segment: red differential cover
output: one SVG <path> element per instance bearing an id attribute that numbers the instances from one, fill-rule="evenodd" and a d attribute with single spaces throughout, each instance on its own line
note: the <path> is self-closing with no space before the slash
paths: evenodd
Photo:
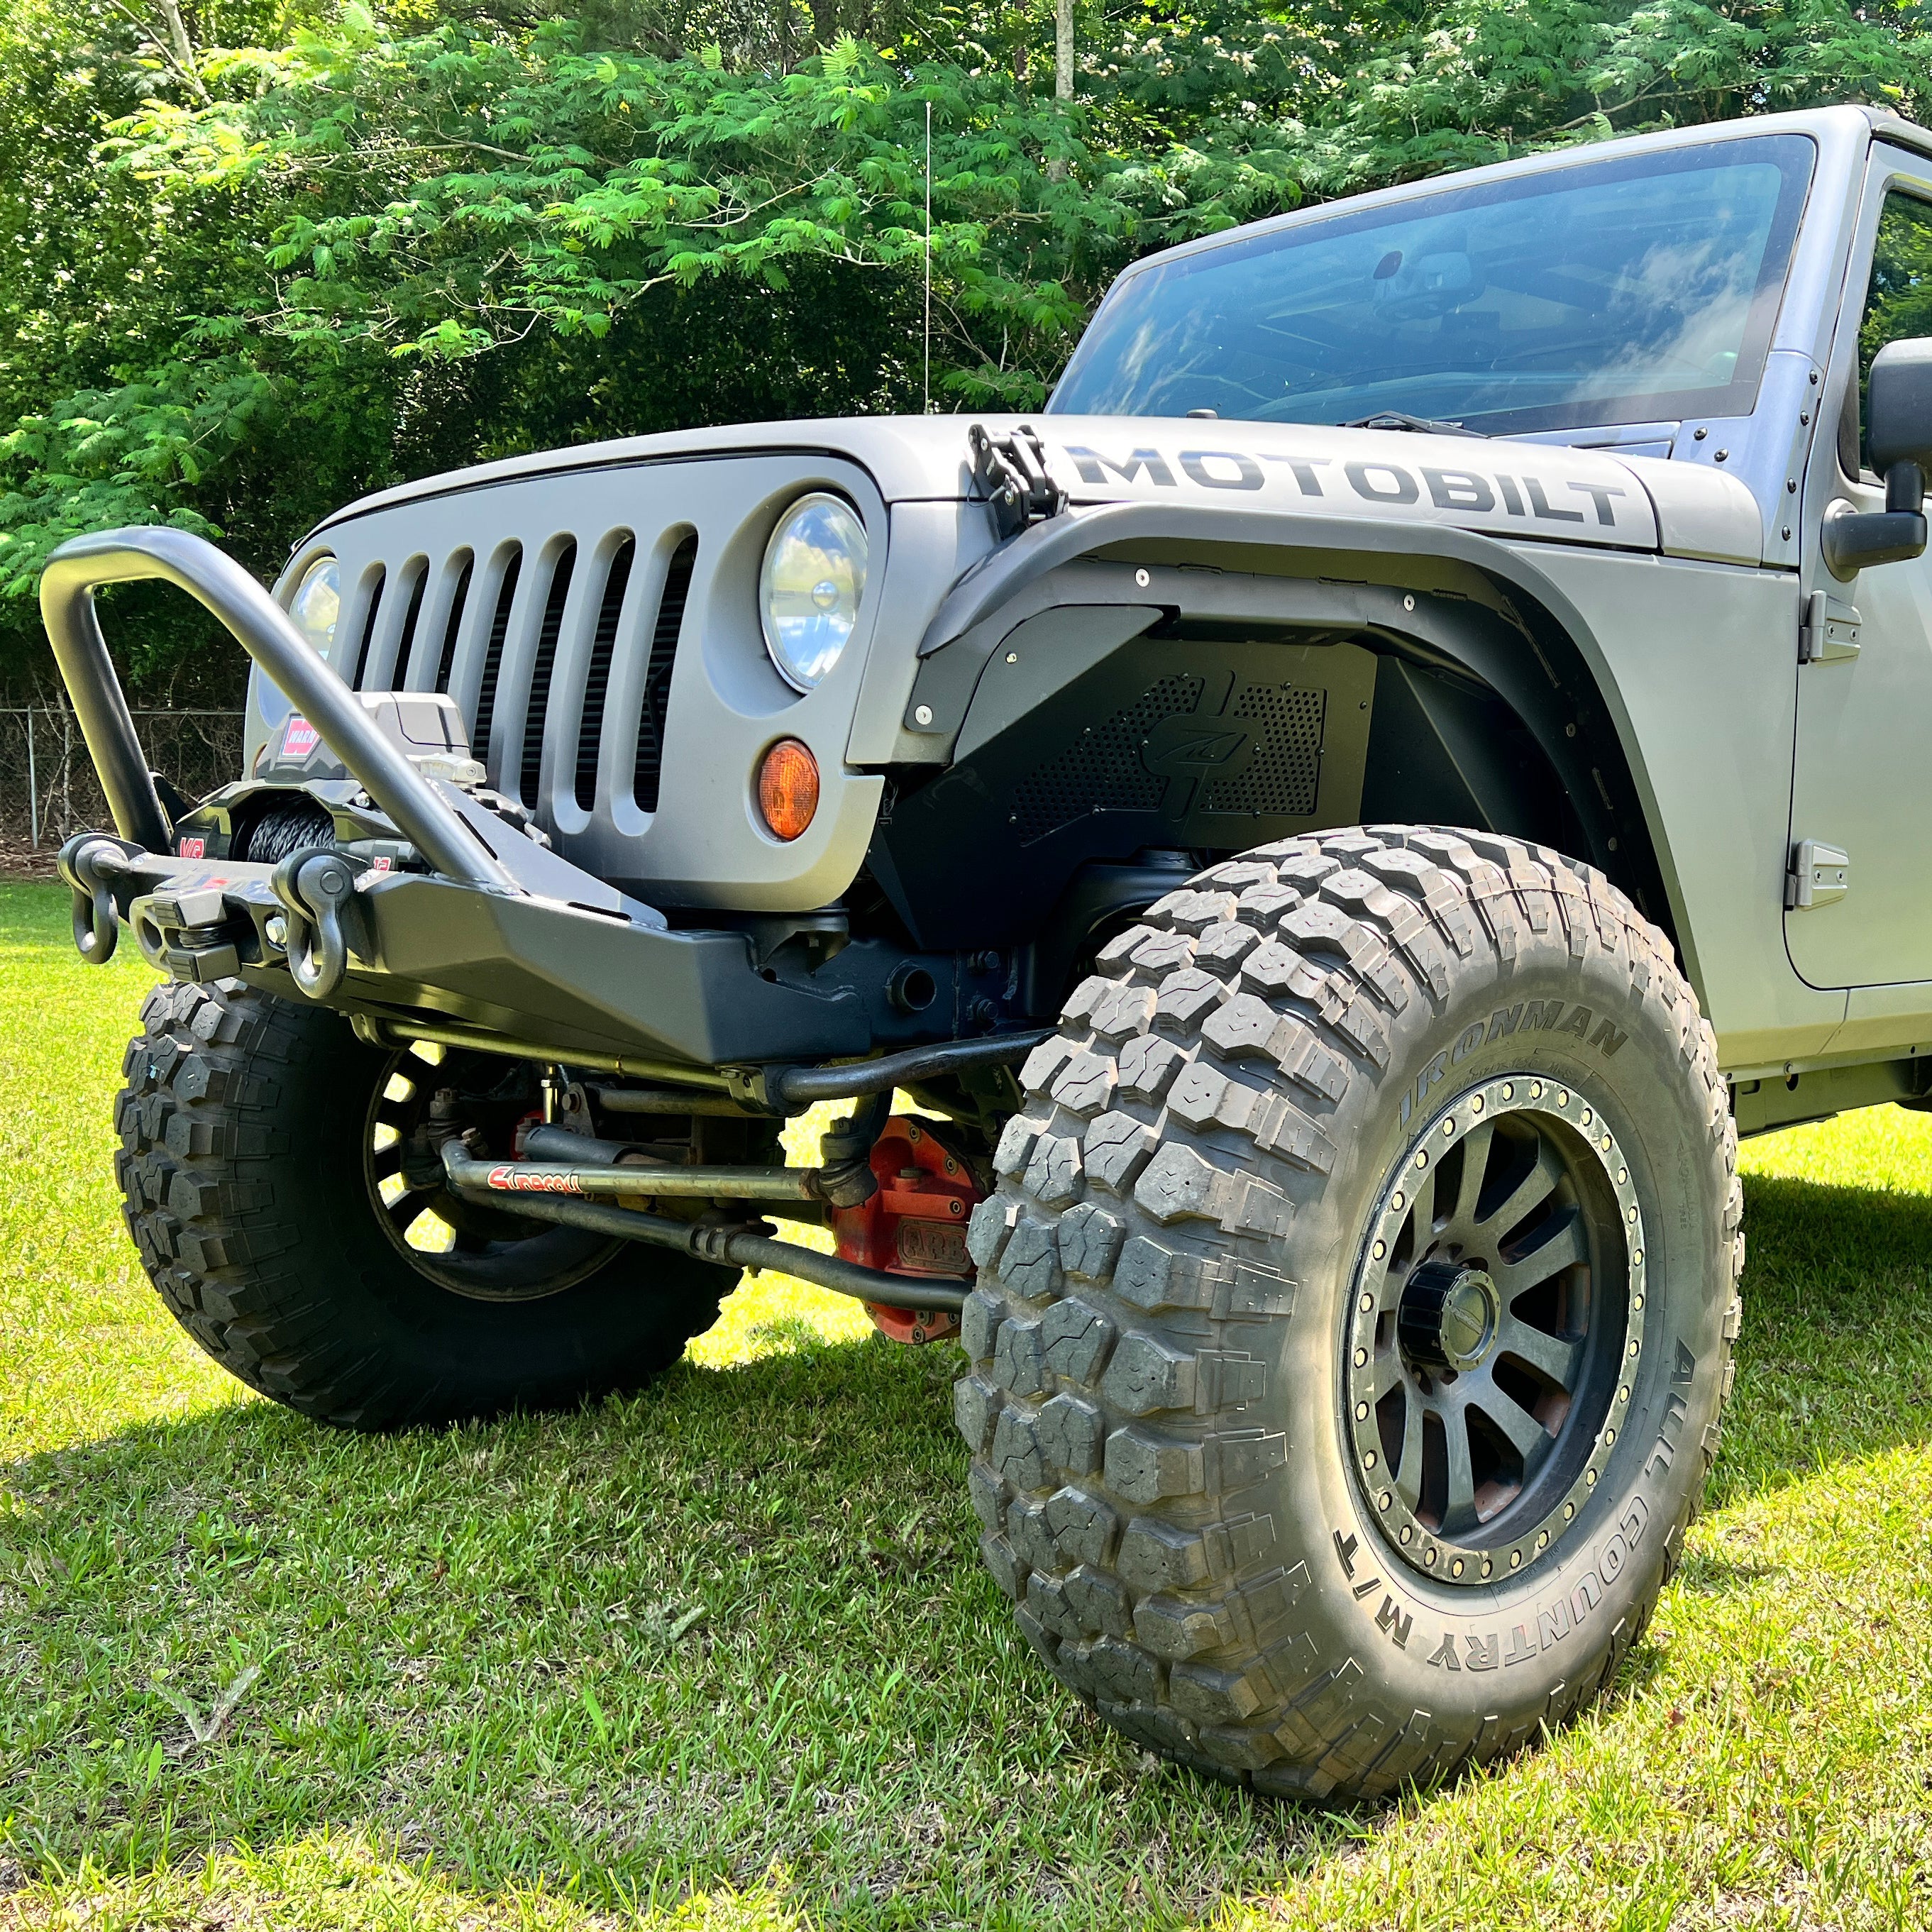
<path id="1" fill-rule="evenodd" d="M 838 1210 L 832 1219 L 839 1257 L 856 1264 L 914 1278 L 970 1280 L 975 1271 L 965 1246 L 968 1221 L 982 1194 L 965 1161 L 940 1141 L 926 1123 L 896 1115 L 889 1120 L 870 1156 L 878 1190 L 860 1207 Z M 961 1330 L 958 1316 L 941 1311 L 903 1309 L 868 1302 L 867 1310 L 881 1332 L 896 1341 L 916 1343 L 951 1337 Z"/>

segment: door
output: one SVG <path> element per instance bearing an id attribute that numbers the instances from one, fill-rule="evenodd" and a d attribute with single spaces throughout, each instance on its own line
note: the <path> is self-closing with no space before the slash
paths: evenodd
<path id="1" fill-rule="evenodd" d="M 1831 578 L 1818 554 L 1816 519 L 1838 502 L 1860 511 L 1883 508 L 1883 485 L 1863 464 L 1864 380 L 1876 351 L 1894 339 L 1932 335 L 1932 165 L 1875 146 L 1826 395 L 1846 394 L 1838 434 L 1814 440 L 1805 496 L 1811 540 L 1806 544 L 1806 590 L 1826 593 L 1821 654 L 1800 666 L 1791 838 L 1816 842 L 1822 860 L 1841 851 L 1849 860 L 1839 896 L 1836 866 L 1820 875 L 1819 902 L 1787 910 L 1785 924 L 1789 955 L 1800 977 L 1816 987 L 1838 988 L 1932 980 L 1932 556 L 1868 568 L 1845 585 Z M 1855 335 L 1856 385 L 1849 387 Z"/>

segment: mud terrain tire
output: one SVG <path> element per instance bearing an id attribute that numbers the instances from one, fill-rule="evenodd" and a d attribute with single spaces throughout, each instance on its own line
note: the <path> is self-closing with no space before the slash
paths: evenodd
<path id="1" fill-rule="evenodd" d="M 998 1147 L 999 1186 L 971 1223 L 979 1282 L 964 1318 L 970 1370 L 955 1389 L 986 1558 L 1032 1643 L 1059 1678 L 1132 1738 L 1178 1760 L 1270 1793 L 1370 1798 L 1498 1757 L 1578 1714 L 1608 1688 L 1671 1570 L 1718 1441 L 1743 1253 L 1734 1128 L 1710 1030 L 1662 935 L 1598 874 L 1548 850 L 1468 831 L 1374 826 L 1286 840 L 1204 872 L 1109 944 L 1022 1073 L 1027 1100 Z M 1433 1156 L 1450 1204 L 1408 1203 L 1403 1194 Z M 1444 1445 L 1455 1429 L 1490 1473 L 1480 1490 Z M 1425 1388 L 1449 1422 L 1418 1424 L 1416 1462 L 1403 1433 Z M 1454 1301 L 1472 1326 L 1450 1338 L 1442 1307 Z"/>
<path id="2" fill-rule="evenodd" d="M 125 1215 L 148 1274 L 170 1310 L 204 1350 L 250 1387 L 316 1420 L 367 1430 L 442 1422 L 512 1409 L 553 1408 L 642 1384 L 678 1359 L 688 1338 L 710 1326 L 732 1276 L 689 1258 L 584 1240 L 550 1242 L 536 1258 L 560 1271 L 522 1294 L 454 1292 L 411 1260 L 381 1224 L 363 1163 L 372 1102 L 395 1057 L 361 1044 L 334 1012 L 281 1000 L 232 980 L 206 987 L 163 984 L 143 1002 L 143 1032 L 130 1043 L 116 1112 Z"/>

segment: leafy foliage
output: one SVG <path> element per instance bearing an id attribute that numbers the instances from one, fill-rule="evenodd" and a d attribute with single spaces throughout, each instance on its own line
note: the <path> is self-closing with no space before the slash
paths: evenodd
<path id="1" fill-rule="evenodd" d="M 991 0 L 914 16 L 896 0 L 600 0 L 598 6 L 439 13 L 436 0 L 399 0 L 379 16 L 358 0 L 210 0 L 174 38 L 166 0 L 22 0 L 0 29 L 0 680 L 38 663 L 30 595 L 46 550 L 74 530 L 155 520 L 219 533 L 257 568 L 332 502 L 439 466 L 564 441 L 705 421 L 920 406 L 922 278 L 933 280 L 931 396 L 941 408 L 1035 406 L 1112 275 L 1139 253 L 1313 199 L 1636 128 L 1859 97 L 1913 112 L 1928 64 L 1916 13 L 1820 0 L 1740 4 L 1572 0 L 1149 0 L 1081 15 L 1076 98 L 1053 98 L 1050 18 Z M 200 631 L 169 629 L 154 606 L 130 632 L 144 680 L 178 674 Z"/>

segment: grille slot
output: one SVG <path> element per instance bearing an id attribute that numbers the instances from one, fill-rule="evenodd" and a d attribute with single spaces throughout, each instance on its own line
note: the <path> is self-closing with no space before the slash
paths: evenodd
<path id="1" fill-rule="evenodd" d="M 1210 784 L 1204 802 L 1205 810 L 1305 816 L 1316 811 L 1325 720 L 1326 693 L 1322 689 L 1251 683 L 1243 690 L 1227 716 L 1251 724 L 1257 743 L 1256 753 L 1244 771 Z"/>
<path id="2" fill-rule="evenodd" d="M 344 668 L 344 680 L 352 688 L 358 688 L 381 607 L 386 583 L 386 571 L 378 566 L 369 588 L 368 599 L 359 638 L 356 643 L 353 662 Z"/>
<path id="3" fill-rule="evenodd" d="M 698 554 L 698 537 L 694 532 L 682 538 L 669 560 L 654 625 L 640 710 L 633 777 L 633 796 L 639 809 L 650 813 L 657 811 L 671 676 Z"/>
<path id="4" fill-rule="evenodd" d="M 1192 711 L 1204 688 L 1201 677 L 1175 673 L 1158 680 L 1136 701 L 1088 730 L 1047 760 L 1014 789 L 1012 823 L 1021 844 L 1030 843 L 1097 812 L 1154 812 L 1162 803 L 1168 781 L 1148 770 L 1141 759 L 1143 742 L 1156 727 L 1170 716 Z"/>
<path id="5" fill-rule="evenodd" d="M 474 555 L 466 551 L 463 553 L 460 571 L 452 598 L 439 659 L 434 688 L 438 693 L 448 693 L 460 626 L 473 574 Z"/>
<path id="6" fill-rule="evenodd" d="M 522 551 L 520 545 L 512 550 L 502 574 L 487 643 L 478 692 L 472 738 L 475 754 L 488 762 L 503 652 L 520 572 Z"/>
<path id="7" fill-rule="evenodd" d="M 387 662 L 380 664 L 370 658 L 363 666 L 369 689 L 387 689 L 398 686 L 407 666 L 424 598 L 430 573 L 426 560 L 409 572 L 409 596 L 400 635 L 392 650 L 381 654 Z"/>
<path id="8" fill-rule="evenodd" d="M 542 761 L 550 694 L 563 616 L 575 564 L 577 545 L 569 539 L 559 552 L 554 566 L 532 669 L 530 696 L 522 742 L 520 797 L 533 811 L 538 805 Z"/>
<path id="9" fill-rule="evenodd" d="M 612 662 L 620 618 L 634 564 L 636 547 L 634 538 L 626 536 L 610 557 L 588 666 L 578 742 L 575 776 L 575 797 L 579 807 L 587 813 L 595 809 L 598 766 Z"/>

